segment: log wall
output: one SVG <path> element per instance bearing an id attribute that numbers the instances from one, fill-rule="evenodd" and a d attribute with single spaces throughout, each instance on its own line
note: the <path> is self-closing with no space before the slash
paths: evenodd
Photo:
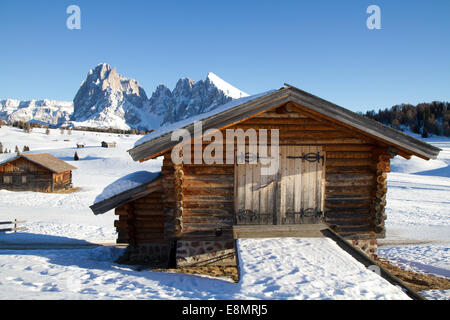
<path id="1" fill-rule="evenodd" d="M 163 205 L 161 200 L 162 196 L 162 192 L 155 192 L 129 203 L 120 206 L 115 209 L 115 213 L 118 217 L 114 224 L 118 233 L 117 243 L 127 243 L 131 245 L 134 245 L 138 243 L 150 243 L 164 239 L 164 221 L 165 221 Z"/>

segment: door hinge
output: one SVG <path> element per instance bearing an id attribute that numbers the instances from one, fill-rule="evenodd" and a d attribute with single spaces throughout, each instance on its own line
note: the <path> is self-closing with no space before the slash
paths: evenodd
<path id="1" fill-rule="evenodd" d="M 319 164 L 321 159 L 322 161 L 322 165 L 324 162 L 324 155 L 320 155 L 320 152 L 316 152 L 318 153 L 306 153 L 308 154 L 302 153 L 302 155 L 300 156 L 287 156 L 288 159 L 300 159 L 303 161 L 301 162 L 307 161 L 312 163 L 313 162 L 319 162 Z"/>

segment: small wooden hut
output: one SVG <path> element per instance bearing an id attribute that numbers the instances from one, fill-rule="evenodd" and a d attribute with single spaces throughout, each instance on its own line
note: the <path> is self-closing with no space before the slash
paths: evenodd
<path id="1" fill-rule="evenodd" d="M 116 142 L 110 142 L 102 141 L 101 144 L 102 147 L 107 148 L 115 148 L 116 146 Z"/>
<path id="2" fill-rule="evenodd" d="M 47 153 L 41 154 L 20 154 L 14 157 L 4 160 L 0 165 L 0 189 L 16 191 L 29 191 L 52 192 L 65 189 L 72 187 L 72 170 L 77 168 Z"/>
<path id="3" fill-rule="evenodd" d="M 172 150 L 179 143 L 171 138 L 173 130 L 182 128 L 194 136 L 196 123 L 184 120 L 179 127 L 173 125 L 170 131 L 163 128 L 143 137 L 129 152 L 135 161 L 146 161 L 160 156 L 164 158 L 160 175 L 148 185 L 144 185 L 121 196 L 113 196 L 90 207 L 97 214 L 114 208 L 120 219 L 115 224 L 119 233 L 118 242 L 129 243 L 130 260 L 139 260 L 175 257 L 177 265 L 196 264 L 216 262 L 222 257 L 221 263 L 233 263 L 234 239 L 241 237 L 295 236 L 307 233 L 323 222 L 333 226 L 338 233 L 371 255 L 377 254 L 377 239 L 385 236 L 386 175 L 390 170 L 390 159 L 397 155 L 408 159 L 415 155 L 426 160 L 436 158 L 440 149 L 286 84 L 285 88 L 235 100 L 199 117 L 203 130 L 201 134 L 210 129 L 225 136 L 228 130 L 255 130 L 260 139 L 263 131 L 267 133 L 267 141 L 271 141 L 271 129 L 277 129 L 279 136 L 279 149 L 277 154 L 266 154 L 265 157 L 278 157 L 280 165 L 275 173 L 262 176 L 260 163 L 252 163 L 251 158 L 265 158 L 260 154 L 252 154 L 248 141 L 233 140 L 231 150 L 223 145 L 224 155 L 231 151 L 235 161 L 209 164 L 204 161 L 176 164 L 172 159 Z M 237 161 L 239 144 L 245 146 L 244 162 Z M 191 153 L 183 156 L 192 160 L 196 157 L 194 150 L 196 142 L 192 139 Z M 211 139 L 204 139 L 200 142 L 203 152 L 211 145 Z"/>

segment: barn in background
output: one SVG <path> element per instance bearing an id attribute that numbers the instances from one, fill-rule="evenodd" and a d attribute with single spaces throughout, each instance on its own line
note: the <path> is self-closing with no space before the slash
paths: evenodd
<path id="1" fill-rule="evenodd" d="M 386 177 L 390 169 L 390 159 L 397 155 L 408 159 L 415 155 L 426 160 L 436 158 L 440 149 L 291 86 L 257 95 L 234 100 L 209 112 L 153 132 L 141 139 L 129 153 L 135 161 L 144 161 L 164 156 L 161 172 L 152 180 L 105 198 L 90 207 L 96 215 L 114 209 L 119 218 L 116 222 L 120 242 L 129 243 L 128 258 L 136 261 L 174 259 L 178 266 L 218 263 L 227 265 L 235 263 L 235 239 L 242 237 L 268 237 L 321 236 L 318 232 L 323 225 L 333 227 L 338 233 L 370 255 L 377 254 L 377 239 L 385 236 Z M 172 134 L 176 129 L 184 129 L 194 137 L 196 121 L 202 121 L 202 136 L 208 129 L 226 136 L 228 130 L 255 130 L 258 138 L 265 132 L 269 143 L 268 154 L 255 153 L 247 141 L 233 140 L 231 151 L 223 144 L 222 164 L 206 163 L 204 159 L 194 164 L 196 141 L 190 141 L 192 153 L 181 155 L 190 160 L 180 164 L 173 162 L 172 151 L 179 141 L 173 141 Z M 276 172 L 266 175 L 261 174 L 262 161 L 265 157 L 278 159 L 280 164 Z M 271 154 L 272 129 L 279 134 L 279 147 L 276 154 Z M 203 152 L 210 146 L 212 140 L 203 136 L 200 144 Z M 227 163 L 224 158 L 230 151 L 233 155 L 234 163 Z M 237 154 L 240 145 L 244 147 L 244 154 Z M 238 157 L 244 157 L 244 161 L 238 161 Z"/>
<path id="2" fill-rule="evenodd" d="M 102 147 L 107 148 L 115 148 L 116 146 L 116 142 L 110 142 L 102 141 L 101 144 Z"/>
<path id="3" fill-rule="evenodd" d="M 0 163 L 0 189 L 4 189 L 14 191 L 29 191 L 52 192 L 72 188 L 72 170 L 77 168 L 47 153 L 40 154 L 20 154 L 14 157 L 9 158 Z"/>

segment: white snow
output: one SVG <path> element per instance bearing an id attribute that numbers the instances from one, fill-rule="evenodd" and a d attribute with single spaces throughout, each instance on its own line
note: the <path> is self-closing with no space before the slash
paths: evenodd
<path id="1" fill-rule="evenodd" d="M 363 266 L 341 249 L 331 239 L 242 239 L 237 242 L 241 267 L 241 279 L 239 283 L 201 276 L 145 271 L 138 272 L 131 267 L 116 265 L 113 261 L 119 257 L 123 250 L 112 247 L 100 247 L 95 249 L 65 250 L 0 251 L 0 299 L 176 299 L 408 299 L 401 289 L 394 286 Z"/>
<path id="2" fill-rule="evenodd" d="M 211 72 L 209 72 L 207 76 L 207 80 L 208 78 L 218 89 L 222 91 L 228 96 L 229 96 L 234 99 L 237 99 L 249 96 L 248 94 L 238 89 L 222 79 L 218 76 L 215 74 Z"/>
<path id="3" fill-rule="evenodd" d="M 146 183 L 149 183 L 156 179 L 160 175 L 160 171 L 156 172 L 141 171 L 137 171 L 120 178 L 109 185 L 96 197 L 94 203 L 97 203 L 126 191 L 134 188 Z"/>
<path id="4" fill-rule="evenodd" d="M 407 269 L 419 272 L 424 272 L 438 276 L 450 278 L 450 143 L 450 139 L 443 137 L 434 137 L 423 140 L 442 149 L 437 159 L 427 161 L 414 157 L 409 160 L 398 157 L 394 158 L 391 163 L 391 171 L 388 175 L 388 187 L 386 212 L 387 216 L 386 226 L 387 232 L 386 239 L 379 240 L 379 244 L 387 244 L 379 248 L 379 254 L 389 259 L 395 264 Z M 449 290 L 437 292 L 420 292 L 429 298 L 450 299 Z M 418 135 L 409 132 L 407 133 L 420 139 Z"/>
<path id="5" fill-rule="evenodd" d="M 146 135 L 140 139 L 135 143 L 134 148 L 147 142 L 155 139 L 173 131 L 184 128 L 194 123 L 208 118 L 215 115 L 233 108 L 271 93 L 276 90 L 271 90 L 266 92 L 233 100 L 215 109 L 208 112 L 196 115 L 197 116 L 190 117 L 181 121 L 166 125 Z"/>

